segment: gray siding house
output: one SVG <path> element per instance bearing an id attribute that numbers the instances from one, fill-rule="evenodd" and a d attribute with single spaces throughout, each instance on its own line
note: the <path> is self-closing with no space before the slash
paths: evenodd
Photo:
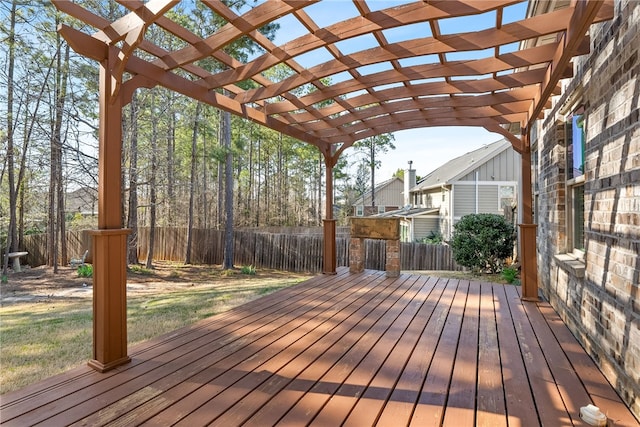
<path id="1" fill-rule="evenodd" d="M 378 184 L 375 188 L 375 206 L 372 206 L 372 196 L 371 191 L 368 191 L 359 198 L 353 203 L 353 215 L 358 217 L 365 216 L 369 216 L 399 209 L 403 206 L 404 200 L 403 192 L 404 188 L 404 183 L 401 178 L 395 177 Z"/>
<path id="2" fill-rule="evenodd" d="M 410 203 L 412 208 L 420 210 L 413 213 L 409 240 L 418 241 L 428 236 L 433 232 L 439 232 L 446 241 L 451 238 L 454 224 L 465 215 L 473 213 L 489 213 L 515 215 L 520 174 L 520 157 L 507 140 L 500 140 L 451 160 L 427 175 L 410 190 Z"/>
<path id="3" fill-rule="evenodd" d="M 404 202 L 401 209 L 380 211 L 376 216 L 397 217 L 401 218 L 401 233 L 403 241 L 419 242 L 436 234 L 440 234 L 444 240 L 450 240 L 453 230 L 453 225 L 465 215 L 473 213 L 491 213 L 507 215 L 512 219 L 516 217 L 516 213 L 520 175 L 520 155 L 514 151 L 509 141 L 500 140 L 449 161 L 427 175 L 416 184 L 414 169 L 405 170 Z"/>

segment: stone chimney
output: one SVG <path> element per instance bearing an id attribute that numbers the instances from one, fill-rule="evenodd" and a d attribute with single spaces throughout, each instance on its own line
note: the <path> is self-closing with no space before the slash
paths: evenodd
<path id="1" fill-rule="evenodd" d="M 408 163 L 408 169 L 404 173 L 404 206 L 411 205 L 411 201 L 410 192 L 411 189 L 416 186 L 416 171 L 412 167 L 412 163 L 411 159 Z"/>

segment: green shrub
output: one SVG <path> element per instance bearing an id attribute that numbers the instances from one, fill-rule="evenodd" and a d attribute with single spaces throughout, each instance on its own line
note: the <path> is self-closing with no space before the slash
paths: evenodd
<path id="1" fill-rule="evenodd" d="M 513 255 L 515 236 L 514 227 L 504 217 L 494 214 L 471 214 L 463 217 L 454 227 L 454 231 L 451 242 L 454 258 L 457 263 L 476 271 L 487 271 L 495 274 L 501 270 L 505 259 Z"/>
<path id="2" fill-rule="evenodd" d="M 431 230 L 428 236 L 425 237 L 419 240 L 418 243 L 432 244 L 436 245 L 444 243 L 443 242 L 443 238 L 441 233 L 433 230 Z"/>
<path id="3" fill-rule="evenodd" d="M 77 273 L 79 277 L 85 277 L 89 278 L 92 277 L 93 273 L 92 265 L 88 264 L 82 264 L 84 265 L 80 265 L 77 269 Z"/>
<path id="4" fill-rule="evenodd" d="M 507 283 L 512 284 L 517 281 L 518 269 L 514 267 L 510 266 L 503 269 L 501 274 L 503 279 L 507 282 Z"/>
<path id="5" fill-rule="evenodd" d="M 256 275 L 256 270 L 254 266 L 242 266 L 241 268 L 241 272 L 242 274 L 251 275 Z"/>
<path id="6" fill-rule="evenodd" d="M 153 271 L 142 266 L 138 265 L 131 265 L 128 267 L 130 271 L 137 274 L 146 275 L 152 275 Z"/>

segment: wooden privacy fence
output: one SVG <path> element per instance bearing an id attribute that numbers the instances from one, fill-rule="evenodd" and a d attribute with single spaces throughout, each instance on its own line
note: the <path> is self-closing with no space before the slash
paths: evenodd
<path id="1" fill-rule="evenodd" d="M 91 237 L 88 230 L 75 230 L 66 233 L 67 253 L 67 259 L 62 259 L 61 251 L 58 254 L 59 265 L 67 265 L 72 258 L 81 258 L 86 250 L 91 250 L 92 245 L 91 241 Z M 24 238 L 24 250 L 28 252 L 26 259 L 26 264 L 33 266 L 43 265 L 47 263 L 48 251 L 48 234 L 38 234 L 26 235 Z M 87 264 L 92 262 L 92 255 L 90 251 L 86 259 Z"/>
<path id="2" fill-rule="evenodd" d="M 234 232 L 234 262 L 236 266 L 250 265 L 260 268 L 269 268 L 297 272 L 322 272 L 323 240 L 322 234 L 309 232 L 305 233 L 289 234 L 261 232 L 253 229 Z M 462 270 L 455 264 L 450 246 L 414 243 L 401 243 L 401 270 Z M 218 265 L 222 264 L 224 251 L 224 234 L 223 230 L 193 229 L 192 263 Z M 185 260 L 187 236 L 187 229 L 178 227 L 160 227 L 155 229 L 154 259 L 181 262 Z M 386 244 L 384 240 L 366 240 L 365 241 L 365 269 L 385 270 Z M 46 234 L 25 236 L 25 248 L 29 253 L 27 260 L 30 265 L 40 265 L 46 263 Z M 73 231 L 67 233 L 69 257 L 76 257 L 90 247 L 90 237 L 86 231 Z M 348 266 L 348 237 L 336 237 L 337 266 Z M 139 228 L 138 233 L 138 255 L 140 260 L 146 259 L 149 249 L 149 228 Z"/>

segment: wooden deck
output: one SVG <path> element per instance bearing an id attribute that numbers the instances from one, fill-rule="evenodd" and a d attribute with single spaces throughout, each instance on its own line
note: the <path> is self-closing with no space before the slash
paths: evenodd
<path id="1" fill-rule="evenodd" d="M 578 417 L 580 407 L 593 402 L 620 425 L 637 426 L 636 420 L 547 303 L 521 303 L 518 287 L 407 275 L 391 280 L 381 272 L 366 271 L 355 275 L 342 268 L 336 276 L 320 276 L 131 349 L 132 362 L 102 375 L 85 366 L 1 397 L 0 418 L 5 426 L 46 425 L 177 425 L 194 427 L 209 424 L 223 426 L 241 425 L 396 426 L 408 425 L 485 426 L 583 425 Z"/>

